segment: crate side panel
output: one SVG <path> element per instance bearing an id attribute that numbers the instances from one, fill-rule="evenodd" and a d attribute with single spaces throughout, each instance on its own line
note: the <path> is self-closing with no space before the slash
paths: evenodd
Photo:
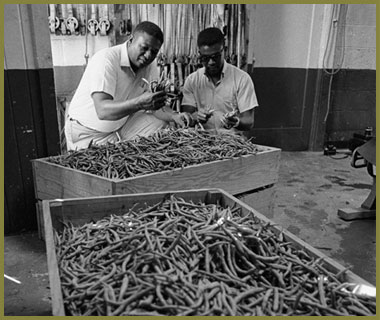
<path id="1" fill-rule="evenodd" d="M 43 201 L 42 203 L 43 211 L 45 239 L 47 259 L 48 270 L 49 276 L 50 289 L 52 302 L 52 310 L 53 316 L 65 316 L 64 306 L 62 293 L 61 288 L 61 284 L 59 275 L 58 262 L 56 254 L 56 249 L 54 239 L 54 230 L 52 224 L 49 202 Z"/>
<path id="2" fill-rule="evenodd" d="M 126 181 L 115 182 L 115 194 L 140 193 L 154 191 L 173 190 L 213 188 L 219 188 L 224 190 L 231 194 L 237 194 L 245 192 L 276 183 L 278 180 L 278 172 L 279 166 L 280 152 L 278 149 L 252 155 L 237 158 L 196 165 L 173 171 L 133 178 Z"/>
<path id="3" fill-rule="evenodd" d="M 50 200 L 50 209 L 53 228 L 59 231 L 63 226 L 62 222 L 70 222 L 74 225 L 79 226 L 92 221 L 97 221 L 112 214 L 117 215 L 121 215 L 126 213 L 131 209 L 136 210 L 142 208 L 144 209 L 150 206 L 156 205 L 173 194 L 184 199 L 186 201 L 191 200 L 195 202 L 216 202 L 220 197 L 220 192 L 217 190 L 212 191 L 208 190 L 185 190 L 187 191 L 164 192 L 140 194 L 118 195 L 103 197 L 102 196 L 76 199 Z"/>
<path id="4" fill-rule="evenodd" d="M 71 169 L 50 163 L 42 159 L 32 161 L 34 169 L 35 189 L 36 198 L 41 200 L 61 198 L 71 198 L 92 196 L 99 195 L 111 195 L 113 192 L 113 181 L 99 177 L 76 170 Z"/>

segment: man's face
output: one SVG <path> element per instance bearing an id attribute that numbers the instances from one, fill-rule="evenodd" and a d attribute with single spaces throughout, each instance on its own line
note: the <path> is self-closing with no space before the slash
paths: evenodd
<path id="1" fill-rule="evenodd" d="M 203 65 L 206 69 L 206 73 L 210 76 L 218 76 L 222 72 L 224 59 L 223 46 L 222 44 L 215 44 L 211 46 L 203 46 L 199 47 L 200 60 Z"/>
<path id="2" fill-rule="evenodd" d="M 160 49 L 162 44 L 159 40 L 152 36 L 144 32 L 139 33 L 135 34 L 128 48 L 128 53 L 130 61 L 133 67 L 138 69 L 146 66 L 153 62 L 157 55 Z"/>

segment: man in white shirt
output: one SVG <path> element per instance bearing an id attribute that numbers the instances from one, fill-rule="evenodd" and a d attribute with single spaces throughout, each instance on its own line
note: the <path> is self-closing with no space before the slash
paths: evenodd
<path id="1" fill-rule="evenodd" d="M 254 122 L 254 108 L 258 106 L 253 82 L 250 76 L 244 71 L 228 63 L 224 59 L 224 36 L 220 29 L 216 28 L 207 28 L 200 32 L 198 36 L 197 43 L 199 51 L 199 58 L 204 67 L 189 75 L 185 82 L 183 90 L 182 111 L 186 111 L 192 113 L 193 124 L 199 122 L 207 130 L 214 130 L 218 131 L 229 130 L 235 133 L 241 131 L 246 131 L 252 129 Z"/>
<path id="2" fill-rule="evenodd" d="M 157 68 L 152 65 L 163 43 L 163 34 L 161 29 L 152 22 L 145 21 L 137 25 L 130 39 L 122 44 L 98 51 L 90 60 L 88 64 L 68 109 L 68 118 L 65 125 L 65 133 L 68 150 L 86 148 L 91 143 L 102 144 L 135 138 L 137 135 L 146 136 L 167 125 L 170 120 L 183 126 L 187 115 L 177 113 L 166 106 L 164 111 L 159 109 L 164 108 L 166 101 L 166 93 L 163 91 L 155 93 L 148 91 L 146 85 L 142 79 L 153 80 L 158 80 Z"/>

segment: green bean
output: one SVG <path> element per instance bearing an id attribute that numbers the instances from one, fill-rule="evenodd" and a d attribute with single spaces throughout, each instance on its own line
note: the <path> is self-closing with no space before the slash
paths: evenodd
<path id="1" fill-rule="evenodd" d="M 325 271 L 322 259 L 314 259 L 298 249 L 285 241 L 285 234 L 279 240 L 269 226 L 252 216 L 248 219 L 240 217 L 239 210 L 218 205 L 207 205 L 201 202 L 195 203 L 171 195 L 154 205 L 139 209 L 133 208 L 121 216 L 113 215 L 77 228 L 68 223 L 60 235 L 55 235 L 56 246 L 65 310 L 69 315 L 117 315 L 154 314 L 166 316 L 179 315 L 228 315 L 232 316 L 259 315 L 372 315 L 376 313 L 376 302 L 341 291 L 349 285 L 340 282 L 337 276 Z"/>
<path id="2" fill-rule="evenodd" d="M 48 161 L 56 164 L 112 179 L 119 179 L 133 177 L 155 172 L 165 171 L 201 163 L 238 157 L 259 152 L 259 148 L 251 142 L 240 136 L 222 133 L 216 134 L 201 132 L 191 129 L 187 130 L 165 129 L 150 137 L 140 137 L 133 141 L 125 141 L 114 144 L 98 145 L 92 143 L 88 148 L 70 152 L 64 155 L 49 158 Z M 178 140 L 182 141 L 176 144 Z"/>

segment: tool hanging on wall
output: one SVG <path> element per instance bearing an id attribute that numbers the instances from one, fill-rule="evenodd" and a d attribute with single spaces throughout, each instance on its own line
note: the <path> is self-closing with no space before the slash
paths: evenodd
<path id="1" fill-rule="evenodd" d="M 175 63 L 177 68 L 178 78 L 178 86 L 181 87 L 183 86 L 183 72 L 182 67 L 185 61 L 184 56 L 185 52 L 184 49 L 184 45 L 185 39 L 184 41 L 185 34 L 183 29 L 184 27 L 183 22 L 184 24 L 184 6 L 183 4 L 179 4 L 178 10 L 177 29 L 177 42 L 178 40 L 177 51 L 175 57 Z"/>
<path id="2" fill-rule="evenodd" d="M 73 35 L 76 33 L 76 29 L 78 28 L 78 21 L 73 15 L 73 8 L 72 4 L 67 4 L 67 14 L 68 16 L 66 20 L 65 19 L 67 29 L 67 33 Z"/>
<path id="3" fill-rule="evenodd" d="M 224 16 L 225 8 L 225 4 L 216 4 L 215 17 L 216 21 L 214 22 L 214 26 L 222 30 L 225 25 Z"/>
<path id="4" fill-rule="evenodd" d="M 176 19 L 178 19 L 178 5 L 171 5 L 171 23 L 172 27 L 171 30 L 172 48 L 170 56 L 169 54 L 170 68 L 170 75 L 171 83 L 170 92 L 174 93 L 175 89 L 175 77 L 176 73 L 175 68 L 175 63 L 177 52 L 177 44 L 178 46 L 177 36 Z"/>
<path id="5" fill-rule="evenodd" d="M 88 22 L 87 27 L 91 34 L 92 35 L 96 35 L 96 33 L 99 27 L 99 24 L 97 18 L 97 7 L 95 4 L 91 4 L 91 19 L 88 20 Z"/>
<path id="6" fill-rule="evenodd" d="M 125 17 L 127 16 L 125 6 L 126 8 L 125 4 L 121 4 L 122 8 L 120 11 L 120 15 L 121 15 L 119 23 L 119 35 L 121 35 L 121 36 L 126 34 L 126 19 Z"/>
<path id="7" fill-rule="evenodd" d="M 241 9 L 241 14 L 240 18 L 242 26 L 241 28 L 240 45 L 241 55 L 240 64 L 238 65 L 241 69 L 246 67 L 247 63 L 246 46 L 246 18 L 245 20 L 246 14 L 245 7 L 244 5 L 240 5 Z"/>
<path id="8" fill-rule="evenodd" d="M 241 57 L 241 36 L 242 30 L 241 11 L 241 6 L 239 3 L 237 6 L 237 31 L 236 50 L 236 66 L 240 67 Z"/>
<path id="9" fill-rule="evenodd" d="M 67 9 L 66 4 L 62 4 L 60 5 L 61 11 L 61 17 L 60 30 L 62 35 L 66 35 L 67 33 L 67 26 L 66 22 L 67 18 Z"/>
<path id="10" fill-rule="evenodd" d="M 60 21 L 56 14 L 55 4 L 49 4 L 49 24 L 50 32 L 54 34 L 59 27 L 60 23 Z"/>
<path id="11" fill-rule="evenodd" d="M 102 36 L 106 36 L 108 31 L 110 30 L 111 24 L 108 17 L 108 4 L 102 4 L 100 5 L 99 6 L 99 25 L 98 29 L 100 30 L 100 35 Z"/>
<path id="12" fill-rule="evenodd" d="M 141 21 L 140 17 L 138 4 L 132 4 L 130 5 L 131 7 L 131 32 Z"/>
<path id="13" fill-rule="evenodd" d="M 87 20 L 86 11 L 86 7 L 85 9 L 86 4 L 79 4 L 78 7 L 78 16 L 79 30 L 79 34 L 84 35 L 86 34 L 86 24 Z"/>
<path id="14" fill-rule="evenodd" d="M 88 47 L 88 29 L 86 24 L 85 26 L 85 52 L 84 56 L 85 60 L 85 67 L 87 67 L 89 58 Z M 88 6 L 89 5 L 85 4 L 85 16 L 87 20 L 88 18 Z"/>

